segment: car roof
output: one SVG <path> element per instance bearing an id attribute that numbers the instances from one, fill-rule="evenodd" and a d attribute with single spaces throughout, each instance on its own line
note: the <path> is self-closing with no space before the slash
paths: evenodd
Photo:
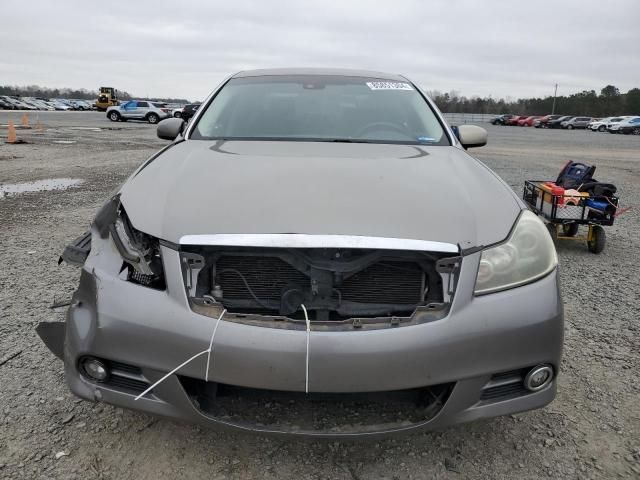
<path id="1" fill-rule="evenodd" d="M 365 77 L 396 81 L 407 81 L 406 77 L 396 74 L 392 74 L 375 71 L 348 69 L 326 68 L 277 68 L 273 69 L 261 69 L 241 71 L 235 74 L 232 78 L 239 78 L 265 76 L 279 76 L 302 75 L 344 76 L 347 77 Z"/>

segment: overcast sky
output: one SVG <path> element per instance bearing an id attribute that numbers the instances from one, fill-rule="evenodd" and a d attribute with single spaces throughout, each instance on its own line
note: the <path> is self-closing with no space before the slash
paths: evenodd
<path id="1" fill-rule="evenodd" d="M 348 67 L 403 73 L 428 90 L 457 91 L 468 96 L 517 97 L 552 94 L 554 82 L 559 84 L 559 94 L 601 88 L 611 82 L 623 91 L 640 86 L 640 0 L 411 0 L 271 1 L 199 1 L 183 0 L 171 2 L 140 0 L 96 2 L 83 0 L 40 1 L 34 2 L 3 2 L 0 33 L 0 84 L 9 84 L 96 89 L 100 86 L 112 86 L 139 96 L 203 99 L 226 75 L 243 69 L 277 67 Z"/>

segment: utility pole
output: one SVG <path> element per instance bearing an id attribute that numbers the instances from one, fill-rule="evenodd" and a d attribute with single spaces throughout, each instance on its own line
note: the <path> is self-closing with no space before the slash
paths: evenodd
<path id="1" fill-rule="evenodd" d="M 555 113 L 555 109 L 557 92 L 558 85 L 556 82 L 555 87 L 553 101 L 552 110 L 551 114 L 553 114 Z"/>

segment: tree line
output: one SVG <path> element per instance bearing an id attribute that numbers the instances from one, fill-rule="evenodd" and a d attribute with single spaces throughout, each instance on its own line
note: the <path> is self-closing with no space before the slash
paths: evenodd
<path id="1" fill-rule="evenodd" d="M 81 89 L 63 88 L 49 88 L 36 85 L 20 86 L 0 85 L 0 95 L 23 96 L 27 97 L 46 98 L 46 99 L 55 98 L 86 100 L 95 102 L 99 92 L 82 88 Z M 189 103 L 188 100 L 180 98 L 159 98 L 155 97 L 151 99 L 140 97 L 136 97 L 125 91 L 118 90 L 118 100 L 130 100 L 134 98 L 142 100 L 156 100 L 171 103 Z"/>
<path id="2" fill-rule="evenodd" d="M 587 90 L 566 96 L 560 96 L 556 98 L 555 113 L 600 117 L 618 115 L 640 115 L 640 88 L 634 88 L 623 94 L 619 89 L 611 84 L 601 89 L 599 94 L 594 90 Z M 449 113 L 475 113 L 494 114 L 511 113 L 523 115 L 543 115 L 551 113 L 553 106 L 553 97 L 510 99 L 474 96 L 469 98 L 461 95 L 455 91 L 447 93 L 433 91 L 428 93 L 442 112 Z M 86 89 L 56 88 L 48 88 L 35 85 L 23 86 L 0 86 L 0 95 L 16 95 L 29 97 L 82 99 L 95 101 L 99 92 Z M 129 100 L 133 98 L 150 100 L 146 98 L 136 97 L 125 91 L 118 90 L 118 99 Z M 189 103 L 187 99 L 179 98 L 152 98 L 169 103 Z"/>
<path id="3" fill-rule="evenodd" d="M 619 89 L 611 84 L 601 89 L 599 94 L 594 90 L 587 90 L 569 95 L 556 97 L 555 113 L 599 117 L 619 115 L 640 115 L 640 88 L 634 88 L 625 93 L 621 93 Z M 474 113 L 497 114 L 510 113 L 524 115 L 543 115 L 551 113 L 553 108 L 553 96 L 541 98 L 523 98 L 515 100 L 495 99 L 491 97 L 470 97 L 461 96 L 456 92 L 444 93 L 433 91 L 428 93 L 440 110 L 446 113 Z"/>

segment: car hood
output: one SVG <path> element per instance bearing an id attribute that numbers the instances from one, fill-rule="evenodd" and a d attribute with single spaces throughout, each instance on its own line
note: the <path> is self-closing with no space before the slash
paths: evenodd
<path id="1" fill-rule="evenodd" d="M 488 245 L 506 239 L 523 205 L 511 189 L 485 166 L 458 148 L 396 145 L 304 142 L 238 141 L 206 141 L 190 140 L 175 144 L 139 168 L 121 188 L 121 200 L 134 228 L 170 242 L 179 243 L 182 236 L 208 234 L 272 234 L 349 235 L 424 240 L 458 244 L 463 248 Z"/>

